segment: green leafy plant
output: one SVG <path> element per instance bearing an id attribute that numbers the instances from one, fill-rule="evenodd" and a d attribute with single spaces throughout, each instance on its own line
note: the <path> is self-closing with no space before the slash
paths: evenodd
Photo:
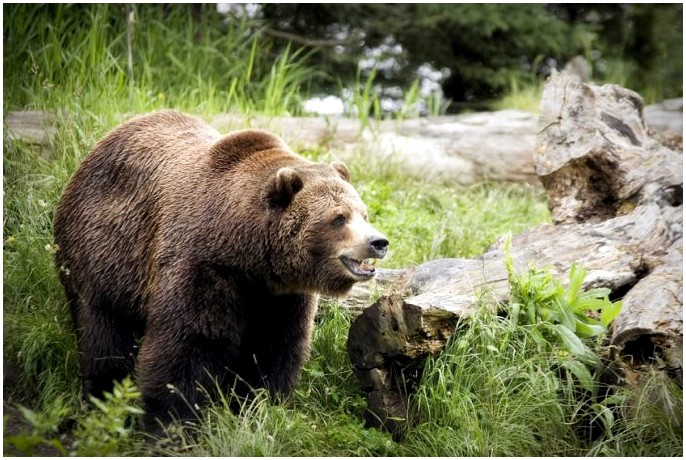
<path id="1" fill-rule="evenodd" d="M 372 69 L 364 82 L 362 82 L 362 70 L 358 69 L 350 96 L 352 105 L 356 113 L 355 114 L 361 122 L 360 133 L 369 125 L 371 119 L 381 119 L 381 114 L 380 103 L 376 88 L 374 84 L 377 74 L 376 69 Z"/>
<path id="2" fill-rule="evenodd" d="M 592 391 L 595 387 L 594 380 L 586 366 L 594 367 L 600 365 L 600 358 L 587 339 L 602 339 L 609 325 L 620 312 L 622 305 L 620 301 L 609 301 L 610 290 L 606 288 L 596 288 L 582 291 L 583 284 L 587 271 L 574 263 L 570 269 L 568 289 L 566 288 L 547 271 L 534 268 L 525 273 L 517 273 L 510 252 L 510 242 L 509 238 L 504 247 L 505 262 L 511 287 L 511 300 L 508 306 L 509 319 L 514 323 L 531 326 L 534 336 L 541 345 L 548 348 L 554 344 L 560 351 L 574 358 L 563 361 L 563 366 L 579 379 L 584 388 Z"/>
<path id="3" fill-rule="evenodd" d="M 139 392 L 130 379 L 127 378 L 120 382 L 116 382 L 111 393 L 105 392 L 103 400 L 90 396 L 90 401 L 94 407 L 76 419 L 77 424 L 68 440 L 63 436 L 59 436 L 59 426 L 71 409 L 59 398 L 43 412 L 36 412 L 24 407 L 18 408 L 26 420 L 32 427 L 32 432 L 28 434 L 20 434 L 5 439 L 5 445 L 13 446 L 27 455 L 32 455 L 37 447 L 43 445 L 55 448 L 63 455 L 88 456 L 105 456 L 121 454 L 138 447 L 133 434 L 134 419 L 144 412 L 138 405 Z"/>
<path id="4" fill-rule="evenodd" d="M 36 449 L 42 446 L 51 447 L 55 449 L 62 455 L 67 455 L 67 451 L 58 436 L 60 423 L 69 415 L 69 408 L 59 396 L 52 404 L 41 412 L 37 412 L 23 406 L 18 406 L 18 410 L 31 427 L 31 431 L 27 433 L 22 433 L 4 437 L 3 441 L 5 447 L 13 447 L 25 455 L 29 456 L 33 456 Z"/>
<path id="5" fill-rule="evenodd" d="M 144 412 L 138 405 L 140 393 L 129 377 L 120 382 L 115 382 L 112 393 L 104 392 L 103 400 L 91 396 L 89 399 L 95 408 L 79 420 L 77 427 L 73 432 L 75 439 L 72 450 L 79 456 L 106 456 L 125 452 L 127 448 L 131 448 L 135 443 L 132 436 L 133 430 L 133 421 Z"/>

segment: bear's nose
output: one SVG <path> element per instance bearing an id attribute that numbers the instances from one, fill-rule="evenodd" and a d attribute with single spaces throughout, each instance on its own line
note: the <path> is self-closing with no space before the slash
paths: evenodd
<path id="1" fill-rule="evenodd" d="M 377 258 L 382 258 L 386 255 L 389 242 L 386 238 L 380 236 L 374 237 L 370 240 L 370 244 L 372 247 L 375 254 L 374 257 Z"/>

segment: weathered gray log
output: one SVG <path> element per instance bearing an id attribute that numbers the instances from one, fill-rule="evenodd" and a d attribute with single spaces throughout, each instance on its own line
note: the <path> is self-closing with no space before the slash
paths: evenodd
<path id="1" fill-rule="evenodd" d="M 372 120 L 364 126 L 359 119 L 310 117 L 250 117 L 240 114 L 221 114 L 208 121 L 221 132 L 250 127 L 270 130 L 282 136 L 291 147 L 300 151 L 324 149 L 334 157 L 344 160 L 349 160 L 362 155 L 370 161 L 392 163 L 399 171 L 410 176 L 433 177 L 454 183 L 469 184 L 485 180 L 504 181 L 523 181 L 538 184 L 533 162 L 537 115 L 512 109 L 496 112 L 402 120 Z M 46 146 L 60 118 L 40 112 L 9 112 L 5 119 L 9 136 L 31 143 Z M 123 121 L 134 116 L 127 113 L 121 117 Z"/>
<path id="2" fill-rule="evenodd" d="M 683 155 L 667 148 L 648 136 L 643 116 L 643 102 L 638 94 L 615 85 L 593 86 L 569 78 L 555 77 L 546 85 L 542 99 L 537 148 L 536 170 L 547 192 L 554 222 L 578 222 L 607 219 L 631 210 L 636 204 L 651 199 L 640 194 L 653 193 L 653 184 L 662 190 L 673 190 L 682 184 L 682 169 L 673 161 Z"/>
<path id="3" fill-rule="evenodd" d="M 309 150 L 324 147 L 334 156 L 343 160 L 349 160 L 362 154 L 370 161 L 390 162 L 402 172 L 410 176 L 432 177 L 453 183 L 468 184 L 485 180 L 504 181 L 522 181 L 538 184 L 533 162 L 537 115 L 512 109 L 495 112 L 401 120 L 372 120 L 365 126 L 358 120 L 339 118 L 256 118 L 249 120 L 251 127 L 271 129 L 283 137 L 293 148 Z M 245 118 L 222 114 L 211 123 L 221 131 L 238 128 L 245 124 Z"/>
<path id="4" fill-rule="evenodd" d="M 505 110 L 494 112 L 401 120 L 370 121 L 365 127 L 358 119 L 310 117 L 306 118 L 284 117 L 249 117 L 239 114 L 221 114 L 209 121 L 221 132 L 249 127 L 269 129 L 281 135 L 296 150 L 315 150 L 323 148 L 333 156 L 345 160 L 362 154 L 371 161 L 391 162 L 401 171 L 411 176 L 434 177 L 443 181 L 468 184 L 484 180 L 503 181 L 523 181 L 539 185 L 533 159 L 538 117 L 531 113 L 513 110 Z M 9 136 L 46 147 L 62 117 L 35 111 L 8 113 L 5 120 Z M 655 129 L 673 131 L 678 127 L 678 118 L 681 108 L 676 99 L 651 107 L 650 113 L 655 121 Z M 131 118 L 134 114 L 123 114 L 122 121 Z"/>
<path id="5" fill-rule="evenodd" d="M 682 240 L 683 236 L 682 179 L 682 153 L 672 151 L 650 138 L 642 118 L 642 102 L 636 94 L 616 86 L 599 87 L 563 77 L 554 77 L 547 84 L 544 94 L 537 145 L 536 166 L 550 197 L 549 203 L 556 225 L 544 225 L 513 238 L 510 253 L 519 271 L 532 267 L 549 270 L 559 281 L 566 282 L 572 264 L 579 264 L 589 271 L 583 287 L 608 287 L 615 297 L 624 297 L 624 308 L 613 325 L 612 341 L 622 353 L 631 354 L 634 359 L 649 359 L 659 355 L 680 373 L 683 336 L 682 312 Z M 398 275 L 390 293 L 383 296 L 356 319 L 349 330 L 348 349 L 355 373 L 368 397 L 369 423 L 396 432 L 402 429 L 408 411 L 406 395 L 416 384 L 407 374 L 417 376 L 426 357 L 441 351 L 459 319 L 470 314 L 485 301 L 507 302 L 509 297 L 509 287 L 502 248 L 495 246 L 481 257 L 469 260 L 448 259 L 432 261 Z"/>

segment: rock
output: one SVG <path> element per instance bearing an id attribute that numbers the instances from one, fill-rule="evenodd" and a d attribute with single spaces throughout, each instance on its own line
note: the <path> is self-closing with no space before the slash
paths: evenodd
<path id="1" fill-rule="evenodd" d="M 642 117 L 642 100 L 634 93 L 616 86 L 595 86 L 562 76 L 555 76 L 548 82 L 544 93 L 537 142 L 536 169 L 547 189 L 556 225 L 542 225 L 512 239 L 510 253 L 519 272 L 534 267 L 547 270 L 560 282 L 568 282 L 570 267 L 577 263 L 588 271 L 583 288 L 607 287 L 615 298 L 624 298 L 624 307 L 612 326 L 612 342 L 620 353 L 647 360 L 658 359 L 668 361 L 675 375 L 681 375 L 683 328 L 681 316 L 683 296 L 682 241 L 683 233 L 682 179 L 683 157 L 650 137 Z M 470 315 L 481 304 L 494 306 L 509 299 L 509 287 L 502 248 L 496 245 L 481 257 L 468 260 L 447 259 L 432 261 L 397 274 L 391 292 L 383 295 L 354 321 L 349 332 L 348 349 L 355 374 L 368 398 L 368 424 L 383 427 L 396 434 L 402 431 L 409 413 L 408 398 L 420 380 L 425 357 L 441 352 L 459 320 Z"/>
<path id="2" fill-rule="evenodd" d="M 566 76 L 584 83 L 591 81 L 592 70 L 592 66 L 583 56 L 577 55 L 566 63 L 561 73 Z"/>

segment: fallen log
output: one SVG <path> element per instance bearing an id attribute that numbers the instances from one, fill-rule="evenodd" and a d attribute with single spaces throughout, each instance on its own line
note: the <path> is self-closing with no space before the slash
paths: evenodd
<path id="1" fill-rule="evenodd" d="M 351 160 L 362 154 L 370 160 L 393 163 L 400 171 L 411 176 L 432 177 L 445 182 L 469 184 L 481 181 L 501 181 L 524 182 L 540 185 L 534 166 L 534 153 L 538 118 L 535 114 L 513 110 L 415 119 L 371 121 L 365 126 L 360 120 L 343 118 L 251 117 L 239 114 L 221 114 L 208 121 L 221 132 L 249 127 L 268 129 L 280 135 L 296 150 L 303 151 L 324 149 L 337 159 Z M 50 139 L 54 137 L 59 123 L 73 124 L 67 113 L 59 112 L 55 114 L 36 111 L 8 112 L 4 120 L 9 138 L 41 146 L 49 156 Z M 670 100 L 651 109 L 656 129 L 674 131 L 681 108 L 677 100 Z M 129 114 L 121 117 L 123 121 L 134 116 Z"/>
<path id="2" fill-rule="evenodd" d="M 530 267 L 547 270 L 561 282 L 567 281 L 572 264 L 579 264 L 588 271 L 583 288 L 605 287 L 611 289 L 613 299 L 623 298 L 624 307 L 612 326 L 612 342 L 621 354 L 647 361 L 658 359 L 667 360 L 680 377 L 683 334 L 682 316 L 682 249 L 683 227 L 682 188 L 683 153 L 671 150 L 650 137 L 642 118 L 642 101 L 637 94 L 614 85 L 597 86 L 558 76 L 550 79 L 544 91 L 535 159 L 537 172 L 549 195 L 549 205 L 556 225 L 543 225 L 513 238 L 510 251 L 517 270 L 522 271 Z M 459 319 L 471 314 L 484 299 L 494 304 L 509 300 L 509 287 L 502 246 L 495 245 L 484 256 L 468 260 L 448 259 L 432 261 L 394 275 L 395 283 L 387 284 L 390 290 L 355 319 L 349 331 L 348 350 L 354 371 L 368 400 L 368 423 L 396 433 L 403 428 L 408 410 L 407 397 L 417 383 L 425 357 L 441 352 Z"/>

